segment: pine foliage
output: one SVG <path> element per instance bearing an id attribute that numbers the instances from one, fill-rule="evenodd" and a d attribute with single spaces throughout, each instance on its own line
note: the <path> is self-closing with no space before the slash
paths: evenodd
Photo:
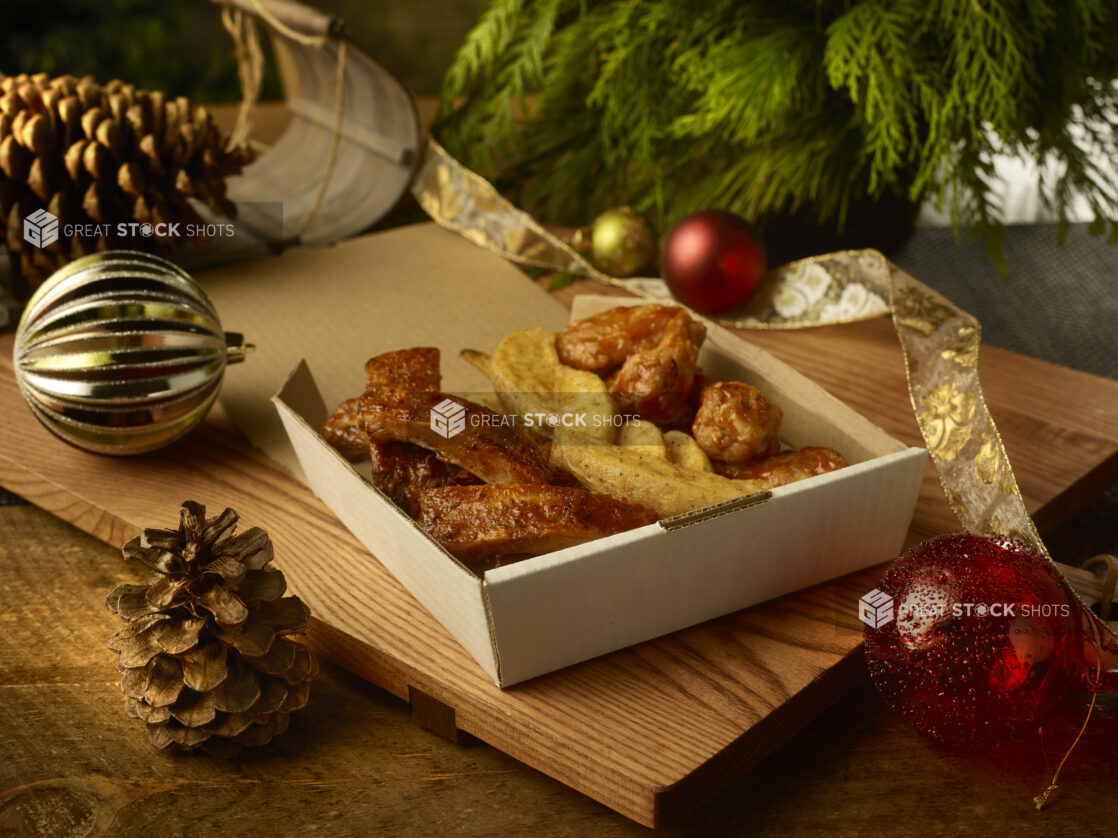
<path id="1" fill-rule="evenodd" d="M 1041 162 L 1042 199 L 1063 220 L 1076 193 L 1086 198 L 1097 219 L 1091 228 L 1118 242 L 1118 184 L 1099 167 L 1100 159 L 1118 159 L 1118 7 L 1110 0 L 711 0 L 490 0 L 446 77 L 437 133 L 450 150 L 546 219 L 582 225 L 607 207 L 628 203 L 666 225 L 691 212 L 717 206 L 757 221 L 807 211 L 822 224 L 841 228 L 860 202 L 893 193 L 915 201 L 928 197 L 949 208 L 956 227 L 986 237 L 992 257 L 1001 260 L 999 211 L 992 192 L 993 154 L 1029 155 Z"/>

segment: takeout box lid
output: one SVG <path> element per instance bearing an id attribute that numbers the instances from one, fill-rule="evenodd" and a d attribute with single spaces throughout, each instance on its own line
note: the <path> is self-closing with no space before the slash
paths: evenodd
<path id="1" fill-rule="evenodd" d="M 308 364 L 300 362 L 273 399 L 310 487 L 500 686 L 506 686 L 839 576 L 895 556 L 904 542 L 925 470 L 926 451 L 905 446 L 783 363 L 711 323 L 700 363 L 713 378 L 740 378 L 755 384 L 785 408 L 784 436 L 792 445 L 823 444 L 840 450 L 853 463 L 845 469 L 771 491 L 771 496 L 716 510 L 683 527 L 666 521 L 488 571 L 481 577 L 464 567 L 371 485 L 316 432 L 327 412 Z M 578 297 L 571 313 L 576 318 L 616 305 L 642 302 L 612 297 Z M 376 627 L 346 626 L 355 637 Z M 537 324 L 507 324 L 508 330 Z"/>

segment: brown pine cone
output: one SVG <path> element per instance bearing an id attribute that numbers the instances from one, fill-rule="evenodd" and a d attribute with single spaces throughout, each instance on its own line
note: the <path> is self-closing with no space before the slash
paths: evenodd
<path id="1" fill-rule="evenodd" d="M 187 199 L 201 200 L 214 214 L 234 218 L 237 210 L 226 196 L 226 179 L 254 159 L 248 146 L 226 149 L 227 140 L 205 108 L 195 106 L 183 97 L 171 98 L 158 91 L 141 90 L 117 80 L 100 87 L 91 77 L 0 76 L 0 220 L 6 222 L 6 240 L 15 272 L 21 275 L 24 287 L 14 290 L 22 297 L 60 266 L 91 252 L 121 247 L 161 252 L 173 241 L 168 225 L 179 222 L 179 229 L 203 221 Z M 42 209 L 57 218 L 59 239 L 41 248 L 24 239 L 24 219 Z M 209 242 L 203 234 L 189 237 L 200 247 Z M 151 235 L 142 235 L 139 226 L 151 223 Z M 66 237 L 67 226 L 76 234 Z"/>
<path id="2" fill-rule="evenodd" d="M 295 596 L 282 596 L 287 586 L 282 572 L 266 567 L 274 556 L 270 538 L 260 527 L 234 534 L 237 515 L 230 509 L 207 521 L 204 506 L 188 500 L 181 505 L 178 530 L 149 529 L 123 546 L 123 556 L 140 560 L 159 575 L 146 585 L 120 584 L 106 597 L 106 605 L 126 621 L 107 641 L 115 652 L 128 714 L 146 722 L 151 743 L 160 749 L 174 743 L 186 750 L 200 748 L 216 756 L 233 756 L 244 746 L 262 746 L 287 728 L 289 714 L 307 705 L 310 683 L 318 670 L 316 656 L 289 635 L 305 632 L 310 610 Z"/>

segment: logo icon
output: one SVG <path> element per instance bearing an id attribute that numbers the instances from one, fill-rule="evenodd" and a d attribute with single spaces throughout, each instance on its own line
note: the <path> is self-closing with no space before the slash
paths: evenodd
<path id="1" fill-rule="evenodd" d="M 872 628 L 879 628 L 893 621 L 895 616 L 894 600 L 891 596 L 878 589 L 874 589 L 865 595 L 859 600 L 858 615 L 861 621 Z"/>
<path id="2" fill-rule="evenodd" d="M 450 439 L 465 429 L 466 423 L 466 407 L 452 399 L 446 398 L 430 410 L 430 428 L 437 434 L 446 439 Z"/>
<path id="3" fill-rule="evenodd" d="M 57 241 L 59 236 L 58 229 L 58 218 L 44 209 L 40 209 L 24 218 L 23 232 L 24 240 L 38 248 L 45 248 Z"/>

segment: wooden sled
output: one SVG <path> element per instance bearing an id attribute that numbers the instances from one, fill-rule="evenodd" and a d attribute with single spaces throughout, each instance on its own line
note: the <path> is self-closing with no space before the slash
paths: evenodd
<path id="1" fill-rule="evenodd" d="M 266 248 L 273 250 L 292 244 L 325 245 L 366 231 L 395 205 L 411 183 L 419 156 L 420 128 L 412 96 L 391 74 L 344 37 L 342 21 L 311 7 L 286 0 L 211 0 L 216 4 L 252 16 L 269 34 L 291 121 L 282 136 L 239 175 L 228 180 L 228 195 L 237 205 L 236 234 L 227 242 L 216 241 L 206 254 L 179 254 L 194 267 Z M 344 75 L 340 121 L 336 108 L 340 70 Z M 320 197 L 323 179 L 329 177 L 328 183 Z M 229 219 L 213 218 L 216 224 Z"/>

